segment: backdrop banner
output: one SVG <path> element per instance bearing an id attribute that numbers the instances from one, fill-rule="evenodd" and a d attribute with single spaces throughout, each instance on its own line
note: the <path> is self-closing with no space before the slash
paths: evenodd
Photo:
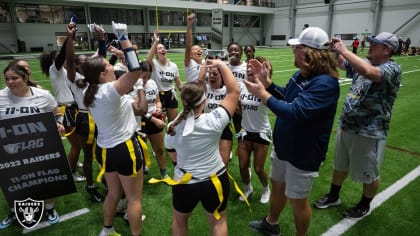
<path id="1" fill-rule="evenodd" d="M 222 49 L 223 43 L 223 10 L 221 9 L 212 9 L 212 16 L 211 35 L 211 41 L 210 39 L 211 45 L 211 49 Z"/>
<path id="2" fill-rule="evenodd" d="M 13 207 L 15 200 L 19 201 L 29 198 L 36 200 L 43 200 L 76 192 L 76 188 L 71 173 L 66 155 L 53 113 L 43 113 L 40 114 L 0 120 L 0 184 L 9 206 Z"/>

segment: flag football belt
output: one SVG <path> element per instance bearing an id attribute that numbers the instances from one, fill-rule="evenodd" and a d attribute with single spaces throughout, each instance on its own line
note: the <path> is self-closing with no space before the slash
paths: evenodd
<path id="1" fill-rule="evenodd" d="M 69 107 L 72 105 L 63 104 L 61 105 L 59 105 L 61 113 L 64 117 L 66 115 L 66 111 L 67 107 Z M 65 137 L 69 136 L 74 133 L 74 131 L 77 129 L 74 127 L 68 132 L 64 132 L 63 136 Z"/>
<path id="2" fill-rule="evenodd" d="M 220 215 L 218 211 L 218 210 L 223 202 L 223 191 L 221 183 L 218 177 L 218 174 L 222 174 L 226 169 L 225 167 L 221 168 L 218 172 L 214 173 L 209 177 L 203 180 L 205 180 L 210 179 L 214 186 L 217 192 L 219 200 L 219 204 L 213 213 L 214 216 L 216 220 L 220 220 Z M 171 177 L 166 177 L 162 179 L 151 178 L 148 182 L 152 184 L 163 182 L 171 186 L 188 183 L 191 179 L 194 179 L 199 180 L 199 179 L 192 176 L 189 172 L 184 170 L 180 168 L 180 169 L 184 174 L 182 178 L 178 181 L 176 181 L 170 178 Z M 251 211 L 251 207 L 247 199 L 247 198 L 240 189 L 238 185 L 234 179 L 227 170 L 228 177 L 233 181 L 235 189 L 243 198 Z"/>
<path id="3" fill-rule="evenodd" d="M 130 157 L 133 163 L 132 169 L 133 167 L 133 169 L 131 177 L 135 177 L 137 176 L 136 163 L 136 158 L 134 149 L 134 145 L 132 141 L 132 138 L 131 138 L 125 142 L 126 145 L 130 154 Z M 101 157 L 102 155 L 102 164 L 100 168 L 100 170 L 96 179 L 97 182 L 101 182 L 101 181 L 106 169 L 106 153 L 107 149 L 106 148 L 102 148 Z M 150 157 L 147 148 L 147 146 L 143 140 L 135 133 L 136 138 L 139 142 L 142 148 L 142 152 L 144 157 L 148 156 L 150 162 Z M 93 146 L 93 156 L 95 160 L 99 163 L 96 156 L 96 141 Z"/>

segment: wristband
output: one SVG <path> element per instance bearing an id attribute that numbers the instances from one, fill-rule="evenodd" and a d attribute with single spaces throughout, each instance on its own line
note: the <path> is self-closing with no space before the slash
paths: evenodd
<path id="1" fill-rule="evenodd" d="M 56 115 L 55 114 L 55 119 L 57 123 L 62 124 L 64 120 L 64 117 L 60 114 Z"/>
<path id="2" fill-rule="evenodd" d="M 144 116 L 146 119 L 150 121 L 152 117 L 152 114 L 148 113 L 147 112 Z"/>
<path id="3" fill-rule="evenodd" d="M 131 47 L 123 49 L 124 54 L 127 65 L 130 72 L 136 71 L 140 70 L 140 67 L 139 62 L 137 56 L 133 47 Z"/>

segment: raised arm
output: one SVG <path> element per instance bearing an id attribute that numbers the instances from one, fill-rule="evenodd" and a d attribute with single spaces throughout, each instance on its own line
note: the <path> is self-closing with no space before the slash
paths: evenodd
<path id="1" fill-rule="evenodd" d="M 185 49 L 184 64 L 186 67 L 190 64 L 191 60 L 191 56 L 192 38 L 192 30 L 193 24 L 195 21 L 196 17 L 197 16 L 193 13 L 188 16 L 187 17 L 187 29 L 185 37 Z"/>
<path id="2" fill-rule="evenodd" d="M 67 25 L 66 29 L 67 31 L 67 38 L 69 42 L 66 45 L 66 54 L 65 52 L 66 58 L 65 57 L 66 61 L 67 77 L 72 83 L 74 83 L 76 72 L 76 67 L 74 61 L 75 61 L 75 57 L 73 41 L 74 33 L 76 30 L 76 28 L 71 25 Z"/>
<path id="3" fill-rule="evenodd" d="M 228 111 L 231 117 L 232 117 L 236 110 L 240 92 L 239 87 L 233 75 L 231 70 L 229 68 L 226 63 L 220 60 L 207 60 L 208 65 L 209 64 L 213 64 L 218 67 L 218 68 L 221 72 L 224 83 L 226 87 L 226 95 L 224 99 L 222 100 L 221 105 L 222 106 Z"/>
<path id="4" fill-rule="evenodd" d="M 371 65 L 371 64 L 350 51 L 349 51 L 345 45 L 341 40 L 337 39 L 333 39 L 333 51 L 334 51 L 339 55 L 349 62 L 350 66 L 357 72 L 375 83 L 381 82 L 382 80 L 382 76 L 379 67 Z M 341 68 L 340 64 L 338 64 L 340 68 Z M 388 49 L 386 50 L 390 50 L 392 49 Z M 338 63 L 340 62 L 339 60 Z"/>
<path id="5" fill-rule="evenodd" d="M 114 85 L 118 93 L 121 95 L 125 94 L 131 90 L 138 79 L 140 75 L 140 65 L 130 40 L 128 39 L 127 24 L 116 23 L 112 22 L 113 32 L 117 37 L 120 43 L 122 51 L 124 52 L 125 59 L 129 70 L 129 72 L 122 75 L 119 79 L 114 82 Z"/>
<path id="6" fill-rule="evenodd" d="M 156 49 L 159 42 L 159 33 L 160 32 L 156 31 L 154 33 L 154 39 L 151 47 L 148 53 L 147 58 L 147 62 L 151 65 L 153 66 L 153 58 L 156 52 Z"/>

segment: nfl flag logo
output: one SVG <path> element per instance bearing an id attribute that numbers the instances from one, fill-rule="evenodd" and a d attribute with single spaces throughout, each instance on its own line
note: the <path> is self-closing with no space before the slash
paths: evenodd
<path id="1" fill-rule="evenodd" d="M 21 201 L 15 200 L 14 203 L 14 208 L 16 217 L 19 223 L 25 228 L 30 229 L 36 227 L 39 223 L 42 217 L 44 208 L 44 201 L 37 201 L 30 198 L 26 198 L 28 199 Z"/>

